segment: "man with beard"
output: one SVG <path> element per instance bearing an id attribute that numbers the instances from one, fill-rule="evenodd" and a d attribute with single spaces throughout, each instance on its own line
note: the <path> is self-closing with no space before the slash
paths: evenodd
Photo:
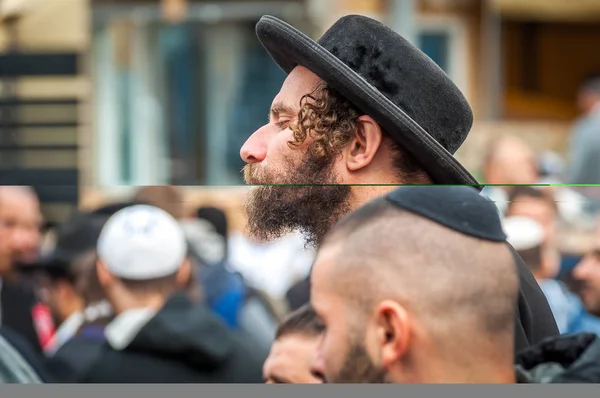
<path id="1" fill-rule="evenodd" d="M 444 72 L 428 57 L 392 30 L 380 23 L 364 16 L 351 15 L 341 18 L 316 42 L 284 22 L 270 16 L 262 17 L 257 26 L 258 38 L 272 57 L 288 75 L 271 107 L 269 122 L 252 134 L 241 149 L 241 156 L 248 163 L 244 170 L 245 182 L 255 185 L 246 205 L 249 232 L 258 240 L 277 239 L 291 230 L 301 230 L 309 245 L 318 245 L 332 225 L 348 212 L 373 198 L 389 192 L 395 185 L 414 184 L 444 184 L 477 185 L 476 181 L 453 156 L 467 136 L 472 124 L 472 112 L 464 96 Z M 513 250 L 521 281 L 517 319 L 516 348 L 522 348 L 558 332 L 554 319 L 544 296 L 527 267 Z M 302 282 L 303 292 L 294 292 L 296 308 L 308 301 L 309 280 Z"/>
<path id="2" fill-rule="evenodd" d="M 600 345 L 594 336 L 548 343 L 519 357 L 523 369 L 514 370 L 514 318 L 519 288 L 519 280 L 513 257 L 494 204 L 467 187 L 402 187 L 382 198 L 375 199 L 343 219 L 330 231 L 319 250 L 313 270 L 311 303 L 324 328 L 313 363 L 313 372 L 324 376 L 329 383 L 515 383 L 519 372 L 519 381 L 540 382 L 548 378 L 566 381 L 591 377 L 598 381 Z M 578 371 L 565 377 L 574 361 L 566 357 L 578 357 Z M 561 371 L 552 368 L 551 364 L 559 358 Z"/>
<path id="3" fill-rule="evenodd" d="M 42 217 L 39 201 L 35 192 L 30 187 L 20 186 L 0 186 L 0 325 L 11 329 L 22 336 L 40 353 L 48 341 L 53 327 L 47 308 L 40 303 L 29 284 L 24 282 L 18 273 L 19 265 L 26 265 L 37 259 L 40 242 L 40 229 L 42 222 Z"/>

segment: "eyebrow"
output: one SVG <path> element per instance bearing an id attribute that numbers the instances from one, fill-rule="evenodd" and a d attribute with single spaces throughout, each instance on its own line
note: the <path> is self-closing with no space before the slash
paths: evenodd
<path id="1" fill-rule="evenodd" d="M 297 110 L 293 107 L 289 105 L 285 104 L 281 102 L 275 102 L 277 103 L 273 104 L 271 108 L 268 116 L 269 120 L 273 116 L 277 117 L 282 114 L 286 114 L 293 115 L 297 114 Z"/>

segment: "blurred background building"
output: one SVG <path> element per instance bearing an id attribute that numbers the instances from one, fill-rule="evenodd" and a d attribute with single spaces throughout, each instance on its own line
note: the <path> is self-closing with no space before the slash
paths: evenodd
<path id="1" fill-rule="evenodd" d="M 129 186 L 170 184 L 192 186 L 237 185 L 241 183 L 239 148 L 250 133 L 265 123 L 269 105 L 285 77 L 261 47 L 254 33 L 254 25 L 263 14 L 277 15 L 316 38 L 340 16 L 350 13 L 366 14 L 387 23 L 417 45 L 450 75 L 468 98 L 476 115 L 474 129 L 457 156 L 479 177 L 484 150 L 492 138 L 507 134 L 519 134 L 538 151 L 551 150 L 564 156 L 571 124 L 577 115 L 576 92 L 582 77 L 600 70 L 600 2 L 591 0 L 240 0 L 225 1 L 160 0 L 2 0 L 0 37 L 2 93 L 0 105 L 0 180 L 4 183 L 32 184 L 38 188 L 49 220 L 62 219 L 72 206 L 100 201 L 104 198 L 131 192 Z"/>

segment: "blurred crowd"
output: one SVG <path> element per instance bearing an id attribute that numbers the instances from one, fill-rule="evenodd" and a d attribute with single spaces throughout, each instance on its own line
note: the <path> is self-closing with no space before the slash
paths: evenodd
<path id="1" fill-rule="evenodd" d="M 23 186 L 0 186 L 0 372 L 1 382 L 32 383 L 502 383 L 600 383 L 600 186 L 580 189 L 547 183 L 578 180 L 599 171 L 594 147 L 600 91 L 593 81 L 582 89 L 583 120 L 575 126 L 572 145 L 575 160 L 566 170 L 555 154 L 539 153 L 519 137 L 507 136 L 491 142 L 482 170 L 485 188 L 453 156 L 468 135 L 472 124 L 472 110 L 452 81 L 416 48 L 380 23 L 358 15 L 340 19 L 325 36 L 322 48 L 274 17 L 264 17 L 256 27 L 263 44 L 289 74 L 273 103 L 268 122 L 250 135 L 240 150 L 245 183 L 251 185 L 237 206 L 244 212 L 245 228 L 233 230 L 227 209 L 219 204 L 194 208 L 183 190 L 173 186 L 142 187 L 126 200 L 80 210 L 59 225 L 46 229 L 36 190 Z M 293 50 L 321 75 L 287 59 Z"/>
<path id="2" fill-rule="evenodd" d="M 129 201 L 112 203 L 89 211 L 81 211 L 53 229 L 42 229 L 43 221 L 35 191 L 28 187 L 3 186 L 0 191 L 1 336 L 17 352 L 21 362 L 5 358 L 3 380 L 15 382 L 63 382 L 86 383 L 142 382 L 232 382 L 311 383 L 324 381 L 310 360 L 324 327 L 309 303 L 310 286 L 308 276 L 316 256 L 314 250 L 305 245 L 301 235 L 291 234 L 269 243 L 258 242 L 245 234 L 230 231 L 226 211 L 217 207 L 202 207 L 189 212 L 183 192 L 176 187 L 142 187 Z M 587 200 L 558 201 L 556 187 L 494 187 L 496 196 L 505 195 L 506 199 L 496 201 L 506 239 L 526 263 L 545 294 L 560 331 L 564 335 L 585 332 L 600 334 L 600 225 L 592 206 L 586 207 Z M 516 140 L 495 146 L 487 170 L 492 176 L 500 165 L 502 145 L 518 145 Z M 566 195 L 579 195 L 566 190 Z"/>

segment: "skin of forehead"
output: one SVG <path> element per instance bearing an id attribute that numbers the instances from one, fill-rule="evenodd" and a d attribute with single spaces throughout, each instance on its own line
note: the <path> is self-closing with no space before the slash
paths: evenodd
<path id="1" fill-rule="evenodd" d="M 289 382 L 300 382 L 306 380 L 299 380 L 299 378 L 312 377 L 310 373 L 310 363 L 311 347 L 316 349 L 317 341 L 317 337 L 294 333 L 282 337 L 274 342 L 270 353 L 265 364 L 265 377 L 277 376 L 281 379 L 284 379 Z M 307 354 L 308 357 L 299 357 Z M 306 368 L 301 368 L 304 364 Z"/>

